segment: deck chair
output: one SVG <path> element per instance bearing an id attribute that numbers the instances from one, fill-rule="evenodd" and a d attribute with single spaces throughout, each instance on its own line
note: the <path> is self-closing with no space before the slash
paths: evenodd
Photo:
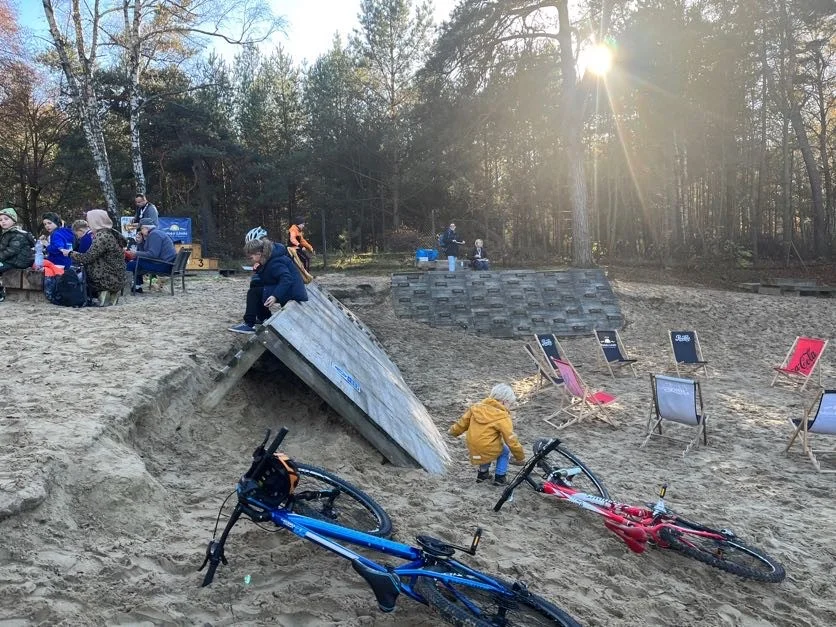
<path id="1" fill-rule="evenodd" d="M 617 330 L 600 330 L 596 329 L 594 332 L 603 356 L 605 362 L 613 378 L 615 377 L 613 367 L 629 366 L 636 378 L 638 376 L 634 366 L 637 360 L 629 358 Z"/>
<path id="2" fill-rule="evenodd" d="M 836 435 L 836 390 L 822 390 L 812 404 L 805 412 L 801 419 L 790 419 L 795 430 L 784 452 L 788 452 L 795 440 L 800 436 L 803 451 L 809 458 L 818 472 L 831 474 L 836 473 L 836 469 L 823 470 L 810 443 L 810 434 Z M 818 454 L 822 456 L 836 454 L 836 448 L 827 450 L 819 450 Z M 815 407 L 815 415 L 812 415 Z"/>
<path id="3" fill-rule="evenodd" d="M 562 360 L 555 360 L 555 365 L 564 383 L 563 389 L 569 400 L 556 412 L 543 420 L 549 424 L 559 430 L 588 418 L 597 418 L 615 427 L 615 425 L 611 418 L 605 413 L 605 407 L 615 401 L 616 397 L 603 391 L 591 392 L 570 362 Z M 568 419 L 560 425 L 552 421 L 563 414 L 567 414 Z"/>
<path id="4" fill-rule="evenodd" d="M 827 345 L 828 340 L 798 336 L 793 344 L 781 365 L 774 367 L 776 373 L 770 386 L 774 386 L 779 377 L 784 376 L 795 384 L 803 380 L 800 391 L 805 389 Z M 819 369 L 819 387 L 822 383 L 821 369 Z"/>
<path id="5" fill-rule="evenodd" d="M 693 373 L 697 373 L 701 367 L 706 377 L 708 377 L 707 364 L 708 362 L 703 359 L 700 343 L 696 331 L 669 331 L 669 337 L 675 364 L 677 376 L 681 375 L 680 368 L 691 367 Z"/>
<path id="6" fill-rule="evenodd" d="M 653 399 L 653 404 L 647 424 L 646 437 L 641 447 L 643 448 L 653 436 L 688 443 L 683 454 L 683 458 L 693 446 L 698 444 L 702 435 L 703 443 L 707 445 L 707 417 L 704 412 L 700 384 L 695 380 L 650 374 Z M 694 436 L 689 439 L 662 434 L 662 421 L 674 422 L 697 428 Z"/>
<path id="7" fill-rule="evenodd" d="M 563 381 L 557 373 L 555 369 L 551 364 L 544 362 L 542 351 L 534 348 L 531 343 L 525 343 L 524 348 L 529 356 L 537 366 L 538 370 L 538 379 L 534 390 L 539 390 L 546 380 L 557 387 L 563 385 Z"/>

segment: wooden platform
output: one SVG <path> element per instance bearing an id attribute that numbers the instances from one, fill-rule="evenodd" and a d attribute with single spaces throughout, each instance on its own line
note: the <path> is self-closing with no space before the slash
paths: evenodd
<path id="1" fill-rule="evenodd" d="M 210 270 L 215 271 L 219 269 L 219 262 L 218 258 L 203 257 L 200 243 L 193 243 L 191 244 L 175 244 L 175 247 L 178 252 L 182 247 L 192 251 L 187 264 L 186 269 L 195 271 L 202 270 Z"/>
<path id="2" fill-rule="evenodd" d="M 7 298 L 10 300 L 22 300 L 43 301 L 47 300 L 44 293 L 44 273 L 29 269 L 22 270 L 9 270 L 5 272 L 0 276 L 0 280 L 6 289 Z"/>
<path id="3" fill-rule="evenodd" d="M 323 288 L 312 283 L 307 286 L 309 300 L 303 303 L 291 302 L 266 322 L 263 328 L 236 354 L 204 401 L 204 407 L 214 407 L 266 349 L 270 351 L 322 398 L 392 463 L 398 466 L 420 467 L 432 473 L 443 473 L 450 459 L 446 444 L 426 409 L 409 388 L 398 370 L 372 332 L 349 310 Z"/>
<path id="4" fill-rule="evenodd" d="M 759 283 L 752 282 L 737 284 L 743 289 L 756 293 L 768 295 L 833 297 L 836 292 L 836 287 L 819 285 L 815 279 L 773 278 L 769 278 Z"/>

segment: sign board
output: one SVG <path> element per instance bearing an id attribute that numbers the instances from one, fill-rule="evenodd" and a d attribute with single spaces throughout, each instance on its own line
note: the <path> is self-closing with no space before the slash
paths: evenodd
<path id="1" fill-rule="evenodd" d="M 192 236 L 192 222 L 190 218 L 159 217 L 159 228 L 167 233 L 174 243 L 192 244 Z M 133 237 L 134 231 L 128 229 L 127 227 L 133 223 L 134 218 L 130 216 L 122 216 L 120 220 L 120 226 L 122 234 L 127 238 Z"/>

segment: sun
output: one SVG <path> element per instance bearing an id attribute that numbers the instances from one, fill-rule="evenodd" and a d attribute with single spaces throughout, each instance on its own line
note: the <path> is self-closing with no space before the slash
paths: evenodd
<path id="1" fill-rule="evenodd" d="M 583 51 L 579 57 L 578 63 L 581 67 L 586 69 L 599 76 L 605 76 L 612 69 L 614 56 L 612 48 L 606 44 L 602 43 L 594 46 Z"/>

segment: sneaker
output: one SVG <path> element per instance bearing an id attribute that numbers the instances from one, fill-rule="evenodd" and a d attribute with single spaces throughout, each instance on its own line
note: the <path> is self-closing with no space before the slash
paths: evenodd
<path id="1" fill-rule="evenodd" d="M 476 482 L 479 483 L 483 482 L 490 479 L 490 472 L 488 471 L 479 471 L 477 475 Z"/>
<path id="2" fill-rule="evenodd" d="M 507 485 L 507 482 L 506 475 L 495 475 L 494 478 L 493 484 L 498 486 L 502 486 Z"/>
<path id="3" fill-rule="evenodd" d="M 248 334 L 254 334 L 255 332 L 253 327 L 245 323 L 239 324 L 228 328 L 227 330 L 235 333 Z"/>
<path id="4" fill-rule="evenodd" d="M 6 291 L 4 286 L 0 285 L 0 302 L 4 301 L 6 297 Z"/>

